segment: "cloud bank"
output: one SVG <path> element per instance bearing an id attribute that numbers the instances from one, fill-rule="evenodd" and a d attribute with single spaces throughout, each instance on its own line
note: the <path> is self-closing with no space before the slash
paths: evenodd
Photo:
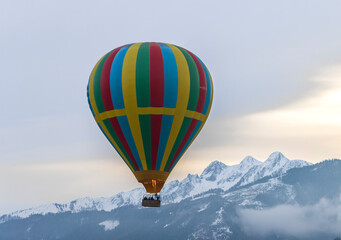
<path id="1" fill-rule="evenodd" d="M 304 206 L 292 205 L 281 205 L 268 209 L 259 210 L 247 209 L 238 210 L 242 228 L 247 233 L 252 234 L 265 235 L 275 233 L 280 234 L 284 234 L 297 237 L 303 237 L 308 235 L 322 233 L 341 234 L 341 201 L 333 201 L 322 199 L 317 204 Z"/>

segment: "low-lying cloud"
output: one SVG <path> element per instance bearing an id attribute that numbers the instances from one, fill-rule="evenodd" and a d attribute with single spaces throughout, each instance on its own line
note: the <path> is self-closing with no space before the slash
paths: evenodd
<path id="1" fill-rule="evenodd" d="M 298 237 L 306 236 L 311 234 L 328 233 L 337 235 L 341 234 L 341 201 L 333 201 L 322 199 L 317 204 L 313 205 L 300 206 L 298 205 L 281 205 L 268 209 L 259 210 L 249 209 L 241 209 L 238 213 L 240 218 L 242 230 L 250 234 L 254 234 L 265 235 L 274 233 L 279 234 L 285 234 Z"/>

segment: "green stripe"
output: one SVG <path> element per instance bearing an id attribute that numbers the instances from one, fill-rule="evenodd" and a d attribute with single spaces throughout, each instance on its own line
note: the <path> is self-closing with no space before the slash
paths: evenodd
<path id="1" fill-rule="evenodd" d="M 136 86 L 137 102 L 137 106 L 140 107 L 150 107 L 150 48 L 149 43 L 142 43 L 138 51 L 136 63 Z"/>
<path id="2" fill-rule="evenodd" d="M 114 130 L 111 124 L 109 119 L 102 120 L 110 134 L 113 138 L 114 140 L 117 144 L 119 148 L 122 152 L 124 155 L 128 160 L 134 171 L 136 171 L 136 169 L 130 158 L 122 144 Z"/>
<path id="3" fill-rule="evenodd" d="M 200 79 L 198 70 L 195 62 L 188 52 L 182 48 L 179 48 L 184 56 L 185 56 L 189 69 L 190 75 L 190 92 L 189 99 L 187 107 L 188 110 L 195 111 L 196 109 L 199 97 L 200 87 Z M 165 169 L 165 170 L 168 169 L 169 165 L 171 164 L 172 160 L 176 153 L 182 141 L 185 136 L 192 121 L 192 119 L 190 118 L 185 117 L 181 127 L 178 135 L 171 152 L 166 164 Z"/>
<path id="4" fill-rule="evenodd" d="M 105 110 L 102 98 L 101 91 L 100 83 L 101 81 L 101 74 L 103 66 L 105 62 L 109 55 L 112 51 L 109 52 L 109 53 L 105 55 L 99 64 L 96 70 L 94 77 L 94 92 L 95 102 L 98 109 L 99 113 L 104 112 L 105 112 Z M 107 119 L 103 121 L 103 122 L 109 133 L 117 144 L 119 148 L 127 159 L 132 167 L 133 167 L 134 171 L 136 171 L 136 169 L 132 163 L 130 158 L 119 139 L 114 130 L 109 120 L 110 119 Z"/>
<path id="5" fill-rule="evenodd" d="M 137 105 L 139 107 L 150 107 L 150 43 L 142 43 L 138 51 L 136 62 L 136 83 Z M 151 170 L 151 121 L 150 115 L 140 115 L 139 117 L 144 149 L 147 165 L 148 170 Z"/>
<path id="6" fill-rule="evenodd" d="M 105 112 L 105 110 L 102 99 L 101 92 L 100 84 L 101 80 L 101 74 L 103 66 L 106 60 L 111 53 L 113 51 L 111 51 L 105 55 L 99 64 L 96 70 L 94 77 L 94 95 L 97 108 L 99 113 Z"/>
<path id="7" fill-rule="evenodd" d="M 189 68 L 190 74 L 190 94 L 187 109 L 193 111 L 197 110 L 196 109 L 199 97 L 200 87 L 200 79 L 197 67 L 195 62 L 188 52 L 182 48 L 179 48 L 185 57 Z"/>
<path id="8" fill-rule="evenodd" d="M 164 170 L 166 171 L 168 168 L 174 156 L 187 132 L 188 129 L 192 121 L 192 119 L 187 117 L 185 117 L 181 127 L 178 135 L 175 142 L 169 157 L 168 159 Z"/>
<path id="9" fill-rule="evenodd" d="M 150 115 L 140 115 L 139 118 L 141 129 L 142 136 L 144 149 L 145 153 L 146 160 L 147 164 L 147 169 L 150 170 L 151 170 L 151 119 Z"/>

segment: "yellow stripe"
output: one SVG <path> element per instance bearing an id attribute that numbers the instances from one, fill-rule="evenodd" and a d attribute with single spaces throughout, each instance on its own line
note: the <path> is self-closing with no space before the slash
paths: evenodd
<path id="1" fill-rule="evenodd" d="M 127 117 L 134 141 L 144 170 L 147 170 L 147 166 L 143 144 L 142 136 L 141 132 L 137 106 L 136 87 L 136 82 L 135 78 L 136 72 L 136 62 L 138 50 L 141 44 L 142 43 L 136 43 L 131 46 L 128 50 L 125 56 L 123 64 L 122 73 L 122 87 L 124 103 L 127 115 Z"/>
<path id="2" fill-rule="evenodd" d="M 204 120 L 206 117 L 204 114 L 194 111 L 187 110 L 185 114 L 185 117 L 192 118 L 197 120 L 204 121 Z"/>
<path id="3" fill-rule="evenodd" d="M 117 144 L 112 137 L 101 119 L 98 119 L 99 114 L 97 106 L 95 101 L 94 92 L 93 85 L 94 87 L 94 76 L 98 66 L 101 61 L 104 57 L 104 55 L 97 63 L 92 71 L 89 82 L 89 93 L 90 101 L 92 108 L 94 112 L 96 122 L 99 124 L 110 141 L 115 147 L 120 154 L 131 170 L 133 173 L 134 171 L 132 167 L 127 159 L 120 149 Z"/>
<path id="4" fill-rule="evenodd" d="M 168 159 L 173 146 L 175 142 L 185 116 L 187 108 L 189 98 L 190 88 L 190 75 L 189 70 L 186 59 L 179 49 L 173 46 L 174 45 L 167 44 L 171 49 L 174 55 L 176 61 L 178 73 L 178 93 L 175 113 L 173 122 L 163 158 L 160 169 L 161 171 L 164 170 L 166 163 Z"/>
<path id="5" fill-rule="evenodd" d="M 175 113 L 175 108 L 171 108 L 155 107 L 146 107 L 142 108 L 139 108 L 138 111 L 139 114 L 144 115 L 150 114 L 153 115 L 174 115 Z"/>
<path id="6" fill-rule="evenodd" d="M 208 70 L 207 70 L 210 76 L 211 86 L 211 93 L 210 104 L 206 115 L 204 115 L 204 119 L 199 121 L 202 121 L 201 125 L 198 131 L 185 150 L 179 158 L 179 160 L 191 145 L 196 138 L 199 133 L 200 133 L 202 128 L 205 124 L 209 115 L 211 108 L 213 100 L 213 85 L 212 78 Z M 173 170 L 175 166 L 179 161 L 173 166 Z"/>
<path id="7" fill-rule="evenodd" d="M 100 113 L 99 115 L 99 119 L 101 120 L 105 120 L 105 119 L 117 117 L 126 115 L 126 110 L 124 109 L 116 109 L 112 110 Z"/>
<path id="8" fill-rule="evenodd" d="M 174 115 L 176 109 L 174 108 L 153 107 L 138 107 L 137 110 L 139 115 L 149 115 L 147 114 L 156 115 Z M 116 117 L 125 116 L 126 114 L 126 109 L 117 109 L 108 111 L 105 112 L 99 113 L 99 115 L 95 117 L 97 122 L 98 121 Z M 204 121 L 204 120 L 206 116 L 203 114 L 195 111 L 187 110 L 186 109 L 185 116 L 185 117 L 192 118 L 197 120 Z"/>

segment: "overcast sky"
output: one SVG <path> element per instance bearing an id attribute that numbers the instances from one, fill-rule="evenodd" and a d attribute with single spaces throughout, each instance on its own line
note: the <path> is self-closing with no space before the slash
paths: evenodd
<path id="1" fill-rule="evenodd" d="M 25 1 L 17 1 L 2 1 L 0 7 L 0 75 L 1 83 L 0 108 L 2 113 L 0 119 L 0 213 L 51 202 L 64 202 L 87 196 L 93 197 L 108 196 L 140 186 L 102 134 L 91 115 L 86 98 L 86 88 L 90 72 L 98 59 L 113 48 L 128 43 L 144 41 L 155 41 L 172 43 L 184 47 L 199 56 L 209 69 L 213 78 L 215 92 L 211 114 L 201 133 L 172 173 L 170 179 L 182 179 L 189 173 L 200 173 L 212 160 L 219 160 L 227 164 L 237 164 L 248 154 L 264 162 L 272 151 L 282 151 L 289 159 L 300 159 L 316 162 L 331 158 L 341 158 L 341 1 L 296 0 L 278 1 L 204 1 L 200 0 L 146 1 Z"/>

